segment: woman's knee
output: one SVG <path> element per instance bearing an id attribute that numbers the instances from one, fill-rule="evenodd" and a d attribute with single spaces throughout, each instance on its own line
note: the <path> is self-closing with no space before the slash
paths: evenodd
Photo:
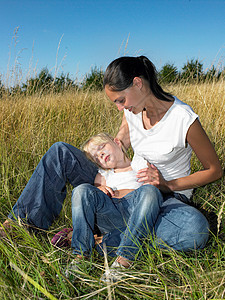
<path id="1" fill-rule="evenodd" d="M 190 222 L 189 220 L 188 228 L 186 228 L 185 232 L 188 237 L 190 237 L 190 247 L 193 249 L 200 249 L 204 248 L 208 240 L 209 234 L 209 224 L 205 216 L 199 211 L 195 208 L 193 208 L 193 212 L 191 215 Z"/>
<path id="2" fill-rule="evenodd" d="M 180 250 L 185 251 L 204 248 L 205 245 L 208 239 L 209 231 L 209 225 L 207 220 L 203 214 L 195 208 L 191 206 L 180 203 L 180 201 L 177 201 L 176 206 L 174 202 L 164 208 L 160 214 L 155 227 L 157 238 L 158 241 L 162 240 L 164 244 L 176 250 Z"/>
<path id="3" fill-rule="evenodd" d="M 59 150 L 64 148 L 66 147 L 66 143 L 59 141 L 60 142 L 56 142 L 49 148 L 48 152 L 55 152 L 59 151 Z"/>
<path id="4" fill-rule="evenodd" d="M 73 156 L 78 156 L 79 158 L 79 155 L 84 156 L 84 155 L 81 150 L 67 143 L 59 141 L 60 142 L 55 142 L 49 149 L 46 153 L 51 154 L 51 153 L 55 155 L 55 154 L 60 153 L 60 156 L 62 156 L 68 153 L 73 153 Z"/>
<path id="5" fill-rule="evenodd" d="M 57 163 L 64 163 L 65 153 L 66 155 L 68 148 L 67 150 L 66 143 L 62 142 L 56 142 L 50 147 L 43 157 L 43 160 L 47 162 L 47 163 L 51 163 L 53 161 Z"/>

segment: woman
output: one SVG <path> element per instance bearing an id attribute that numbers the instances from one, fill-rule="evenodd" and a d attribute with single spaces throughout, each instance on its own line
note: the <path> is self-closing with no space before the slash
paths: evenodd
<path id="1" fill-rule="evenodd" d="M 131 145 L 135 153 L 147 158 L 152 164 L 138 172 L 138 180 L 144 184 L 151 184 L 159 189 L 164 199 L 160 213 L 155 224 L 155 231 L 158 242 L 178 250 L 187 250 L 205 247 L 208 236 L 208 223 L 202 214 L 194 208 L 186 204 L 191 197 L 192 189 L 206 184 L 216 180 L 222 176 L 222 169 L 215 151 L 206 134 L 202 128 L 197 116 L 190 107 L 164 91 L 157 82 L 155 67 L 145 56 L 139 57 L 122 57 L 115 60 L 108 66 L 104 78 L 104 88 L 109 99 L 115 103 L 119 110 L 124 110 L 124 117 L 117 138 L 121 140 L 126 148 Z M 96 166 L 86 159 L 81 151 L 65 143 L 60 142 L 53 145 L 42 159 L 9 216 L 10 219 L 17 218 L 25 219 L 28 223 L 47 230 L 61 210 L 66 193 L 65 187 L 67 180 L 75 187 L 83 183 L 93 184 L 97 171 Z M 190 160 L 192 148 L 203 166 L 203 170 L 190 175 Z M 9 220 L 3 224 L 4 228 L 9 225 Z"/>
<path id="2" fill-rule="evenodd" d="M 193 189 L 219 179 L 222 175 L 222 169 L 216 153 L 211 143 L 201 125 L 197 116 L 190 107 L 171 95 L 163 91 L 157 82 L 155 67 L 146 57 L 122 57 L 115 60 L 108 66 L 104 78 L 104 88 L 109 99 L 116 104 L 119 110 L 124 110 L 124 116 L 117 138 L 121 140 L 127 149 L 131 144 L 134 151 L 134 162 L 136 153 L 152 163 L 146 168 L 139 171 L 138 177 L 140 183 L 153 185 L 160 190 L 164 198 L 160 213 L 154 227 L 157 239 L 161 240 L 171 247 L 177 250 L 185 250 L 199 248 L 203 248 L 207 240 L 208 225 L 203 216 L 195 209 L 187 204 L 190 200 Z M 191 174 L 190 163 L 192 149 L 204 167 L 204 169 Z"/>

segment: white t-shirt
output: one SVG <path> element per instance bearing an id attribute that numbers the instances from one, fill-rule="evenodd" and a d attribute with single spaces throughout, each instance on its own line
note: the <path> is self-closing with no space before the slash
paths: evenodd
<path id="1" fill-rule="evenodd" d="M 146 168 L 147 164 L 146 160 L 142 157 L 139 157 L 135 159 L 137 160 L 131 162 L 131 164 L 132 170 L 124 172 L 120 172 L 116 173 L 115 174 L 114 169 L 107 170 L 99 169 L 99 173 L 105 178 L 106 182 L 106 186 L 111 187 L 113 191 L 114 190 L 129 189 L 135 189 L 139 188 L 142 184 L 143 183 L 138 182 L 136 176 L 137 171 L 141 169 Z"/>
<path id="2" fill-rule="evenodd" d="M 138 156 L 141 156 L 157 167 L 165 179 L 167 181 L 190 175 L 191 169 L 190 162 L 192 151 L 192 149 L 189 144 L 186 144 L 186 138 L 187 132 L 190 126 L 199 116 L 193 112 L 192 108 L 175 97 L 174 98 L 175 100 L 173 104 L 161 120 L 150 129 L 146 130 L 143 126 L 142 116 L 142 112 L 136 115 L 124 109 L 125 116 L 129 127 L 130 140 L 134 153 L 133 161 L 135 161 Z M 190 198 L 192 194 L 192 189 L 179 191 L 178 192 L 183 194 Z"/>

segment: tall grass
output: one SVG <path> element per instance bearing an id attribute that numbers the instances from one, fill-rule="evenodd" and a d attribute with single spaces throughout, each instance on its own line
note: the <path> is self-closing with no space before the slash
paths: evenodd
<path id="1" fill-rule="evenodd" d="M 200 210 L 204 210 L 212 224 L 213 233 L 205 249 L 198 251 L 186 253 L 150 248 L 147 240 L 143 248 L 141 258 L 137 261 L 125 280 L 112 285 L 108 287 L 101 284 L 98 280 L 103 272 L 104 259 L 93 253 L 94 269 L 87 268 L 83 275 L 84 280 L 79 280 L 73 285 L 62 276 L 62 266 L 67 264 L 72 256 L 71 251 L 53 248 L 50 243 L 51 238 L 61 227 L 71 227 L 71 217 L 70 204 L 71 188 L 69 188 L 67 197 L 62 211 L 59 217 L 48 232 L 40 232 L 36 235 L 32 234 L 25 228 L 15 224 L 15 236 L 12 240 L 10 235 L 0 241 L 1 254 L 0 259 L 1 272 L 0 277 L 0 299 L 223 299 L 225 294 L 225 264 L 224 257 L 225 253 L 224 211 L 225 189 L 224 178 L 216 182 L 200 188 L 196 192 L 193 200 Z M 55 141 L 64 141 L 76 146 L 81 145 L 89 136 L 101 131 L 105 131 L 115 135 L 119 127 L 122 116 L 106 98 L 104 92 L 77 91 L 73 93 L 69 92 L 58 94 L 51 93 L 44 95 L 10 97 L 6 95 L 0 102 L 0 155 L 1 159 L 0 198 L 0 218 L 2 222 L 19 196 L 43 154 Z M 192 106 L 199 115 L 202 124 L 214 145 L 224 168 L 225 156 L 225 126 L 224 122 L 225 112 L 225 88 L 224 81 L 198 84 L 181 83 L 165 88 Z M 192 164 L 193 171 L 201 168 L 200 162 L 193 155 Z"/>

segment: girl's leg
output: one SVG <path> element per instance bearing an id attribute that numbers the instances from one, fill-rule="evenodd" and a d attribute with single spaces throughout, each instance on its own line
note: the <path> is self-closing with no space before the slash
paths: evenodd
<path id="1" fill-rule="evenodd" d="M 124 197 L 123 202 L 123 209 L 128 210 L 130 215 L 127 222 L 127 227 L 122 236 L 120 244 L 118 248 L 117 255 L 132 261 L 137 253 L 141 244 L 140 242 L 142 238 L 145 238 L 149 233 L 153 234 L 153 228 L 158 217 L 163 199 L 161 192 L 155 187 L 151 185 L 144 185 L 139 188 L 133 192 Z"/>
<path id="2" fill-rule="evenodd" d="M 71 246 L 74 250 L 74 254 L 78 254 L 86 256 L 90 255 L 92 249 L 95 245 L 95 241 L 93 232 L 94 230 L 94 225 L 97 224 L 102 234 L 104 234 L 113 231 L 116 227 L 119 231 L 120 228 L 124 228 L 125 224 L 121 212 L 113 202 L 111 198 L 101 191 L 96 187 L 89 184 L 81 184 L 73 190 L 72 199 L 72 209 L 73 231 Z"/>
<path id="3" fill-rule="evenodd" d="M 61 142 L 57 142 L 48 150 L 39 163 L 33 174 L 18 200 L 14 206 L 12 211 L 9 215 L 10 219 L 19 218 L 24 219 L 24 221 L 37 227 L 45 229 L 48 229 L 61 210 L 63 202 L 66 196 L 66 183 L 70 182 L 74 187 L 82 183 L 87 182 L 93 184 L 97 171 L 96 166 L 86 158 L 84 154 L 78 149 L 66 143 Z"/>
<path id="4" fill-rule="evenodd" d="M 160 247 L 167 248 L 168 246 L 176 250 L 180 250 L 185 251 L 196 249 L 200 249 L 204 247 L 208 239 L 209 231 L 209 225 L 207 220 L 202 213 L 195 208 L 175 198 L 180 195 L 173 195 L 166 200 L 163 204 L 161 208 L 160 213 L 155 225 L 155 232 L 157 237 L 156 242 Z"/>

